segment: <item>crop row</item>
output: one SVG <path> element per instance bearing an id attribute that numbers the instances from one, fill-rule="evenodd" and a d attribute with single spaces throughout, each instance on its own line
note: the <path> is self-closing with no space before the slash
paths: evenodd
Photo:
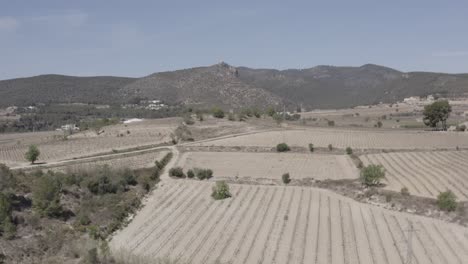
<path id="1" fill-rule="evenodd" d="M 432 197 L 436 197 L 439 193 L 447 190 L 451 190 L 456 194 L 459 199 L 468 200 L 468 151 L 435 151 L 431 152 L 400 152 L 390 153 L 372 154 L 360 156 L 365 165 L 370 164 L 382 164 L 386 170 L 386 182 L 391 190 L 399 191 L 405 186 L 413 194 L 421 196 Z"/>
<path id="2" fill-rule="evenodd" d="M 194 143 L 194 145 L 211 146 L 246 146 L 273 147 L 279 143 L 284 142 L 291 146 L 307 147 L 310 142 L 317 147 L 326 147 L 331 143 L 333 147 L 342 148 L 350 147 L 358 149 L 454 149 L 458 146 L 464 148 L 468 147 L 468 133 L 440 132 L 425 132 L 397 131 L 355 131 L 335 129 L 308 129 L 306 130 L 295 130 L 271 131 L 252 134 L 229 138 L 208 141 L 201 143 Z"/>
<path id="3" fill-rule="evenodd" d="M 413 263 L 461 263 L 468 258 L 468 229 L 432 219 L 395 212 L 391 212 L 358 203 L 326 191 L 310 188 L 269 186 L 231 185 L 232 198 L 219 201 L 210 198 L 211 184 L 181 180 L 166 183 L 154 192 L 143 209 L 126 228 L 119 232 L 112 240 L 111 245 L 112 250 L 126 250 L 149 257 L 158 258 L 168 257 L 177 260 L 188 260 L 192 263 L 281 263 L 407 263 L 408 236 L 412 225 L 414 230 L 411 242 L 413 250 L 412 259 Z"/>
<path id="4" fill-rule="evenodd" d="M 351 159 L 346 155 L 331 155 L 292 153 L 252 153 L 230 152 L 185 152 L 177 164 L 187 170 L 196 167 L 213 169 L 217 178 L 224 177 L 230 178 L 241 177 L 275 179 L 279 180 L 281 175 L 288 172 L 293 179 L 310 178 L 318 179 L 322 180 L 327 179 L 341 179 L 358 178 L 358 173 L 357 169 L 353 164 Z"/>

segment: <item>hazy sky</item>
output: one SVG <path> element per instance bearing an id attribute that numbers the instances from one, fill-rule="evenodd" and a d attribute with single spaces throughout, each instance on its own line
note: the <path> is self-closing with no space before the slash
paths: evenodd
<path id="1" fill-rule="evenodd" d="M 380 64 L 405 71 L 468 72 L 468 1 L 418 1 L 414 0 L 370 1 L 279 1 L 203 0 L 181 1 L 114 1 L 94 0 L 90 1 L 40 0 L 0 0 L 0 79 L 51 73 L 74 75 L 99 75 L 142 76 L 155 72 L 212 64 L 222 61 L 238 66 L 274 68 L 305 68 L 323 64 L 357 66 L 368 63 Z"/>

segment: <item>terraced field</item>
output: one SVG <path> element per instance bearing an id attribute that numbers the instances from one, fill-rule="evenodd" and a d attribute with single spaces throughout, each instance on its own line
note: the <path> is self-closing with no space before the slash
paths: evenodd
<path id="1" fill-rule="evenodd" d="M 307 147 L 309 143 L 313 143 L 317 147 L 326 147 L 330 144 L 338 148 L 345 148 L 349 146 L 356 149 L 454 149 L 458 146 L 464 148 L 468 148 L 468 133 L 442 132 L 426 132 L 404 131 L 349 130 L 335 129 L 321 129 L 291 130 L 273 131 L 257 133 L 222 139 L 207 141 L 200 143 L 194 143 L 194 145 L 211 146 L 247 146 L 274 147 L 277 143 L 285 142 L 290 145 L 295 146 Z"/>
<path id="2" fill-rule="evenodd" d="M 173 180 L 163 184 L 150 197 L 146 205 L 126 228 L 119 232 L 111 241 L 112 251 L 126 251 L 154 258 L 165 257 L 182 260 L 190 260 L 190 263 L 267 263 L 381 263 L 385 264 L 406 263 L 408 230 L 412 224 L 415 230 L 411 241 L 413 250 L 412 263 L 464 263 L 468 257 L 468 229 L 432 219 L 384 210 L 379 208 L 365 205 L 329 192 L 312 188 L 268 186 L 231 185 L 232 198 L 215 202 L 210 196 L 212 183 L 181 180 L 177 181 Z"/>
<path id="3" fill-rule="evenodd" d="M 139 125 L 119 125 L 107 127 L 104 133 L 98 136 L 94 132 L 88 131 L 72 135 L 66 140 L 61 139 L 59 135 L 55 132 L 41 132 L 42 137 L 33 137 L 35 133 L 27 133 L 10 135 L 9 137 L 5 136 L 5 140 L 0 143 L 0 162 L 12 166 L 27 164 L 24 154 L 30 144 L 35 144 L 39 147 L 41 154 L 39 158 L 39 162 L 48 162 L 69 159 L 84 156 L 88 156 L 120 149 L 137 147 L 141 146 L 165 143 L 171 141 L 170 134 L 175 128 L 169 124 L 161 124 L 148 122 L 147 126 Z"/>
<path id="4" fill-rule="evenodd" d="M 162 157 L 168 153 L 168 151 L 156 151 L 142 154 L 128 156 L 124 156 L 117 158 L 114 157 L 110 158 L 102 159 L 100 158 L 94 161 L 64 166 L 55 168 L 54 170 L 67 171 L 83 170 L 87 170 L 92 169 L 98 166 L 102 166 L 107 165 L 114 169 L 121 169 L 125 168 L 134 169 L 147 168 L 151 167 L 155 165 L 155 161 L 162 159 Z"/>
<path id="5" fill-rule="evenodd" d="M 177 164 L 186 170 L 196 167 L 203 168 L 211 168 L 216 176 L 216 178 L 262 178 L 280 180 L 282 174 L 288 172 L 292 179 L 311 178 L 323 180 L 324 179 L 349 179 L 358 177 L 358 170 L 354 165 L 351 159 L 345 155 L 327 155 L 313 154 L 291 153 L 253 153 L 231 152 L 186 152 L 181 157 Z"/>
<path id="6" fill-rule="evenodd" d="M 434 151 L 432 152 L 400 152 L 392 153 L 372 154 L 361 156 L 361 160 L 366 164 L 380 164 L 384 166 L 387 172 L 387 176 L 386 181 L 388 185 L 387 188 L 397 191 L 400 191 L 402 187 L 407 187 L 411 194 L 429 197 L 436 197 L 441 192 L 448 190 L 452 190 L 460 200 L 468 200 L 468 151 Z"/>

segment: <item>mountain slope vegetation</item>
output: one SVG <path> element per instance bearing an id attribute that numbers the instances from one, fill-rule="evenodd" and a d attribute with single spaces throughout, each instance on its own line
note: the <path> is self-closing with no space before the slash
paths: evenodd
<path id="1" fill-rule="evenodd" d="M 443 96 L 460 96 L 468 94 L 468 74 L 451 74 L 424 72 L 402 72 L 389 68 L 372 64 L 355 67 L 318 66 L 313 68 L 280 70 L 270 69 L 255 69 L 244 67 L 233 67 L 223 62 L 207 67 L 199 67 L 175 71 L 155 73 L 141 78 L 109 77 L 77 77 L 58 75 L 45 75 L 0 81 L 0 107 L 15 105 L 30 105 L 34 103 L 70 103 L 120 104 L 131 102 L 138 98 L 159 99 L 171 104 L 195 105 L 200 107 L 221 106 L 227 108 L 255 107 L 260 108 L 283 104 L 292 107 L 301 105 L 306 108 L 340 108 L 384 102 L 395 102 L 410 96 L 425 96 L 431 94 L 439 94 Z"/>

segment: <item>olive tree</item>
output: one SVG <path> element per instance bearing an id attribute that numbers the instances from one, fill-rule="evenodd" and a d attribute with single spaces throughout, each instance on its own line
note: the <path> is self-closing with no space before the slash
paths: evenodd
<path id="1" fill-rule="evenodd" d="M 37 146 L 35 145 L 30 145 L 27 152 L 25 154 L 25 158 L 33 164 L 38 158 L 40 154 L 40 152 Z"/>
<path id="2" fill-rule="evenodd" d="M 424 107 L 423 118 L 424 124 L 427 126 L 435 128 L 437 127 L 439 123 L 442 125 L 442 129 L 446 130 L 447 128 L 447 123 L 446 123 L 452 110 L 451 106 L 447 100 L 440 100 L 442 101 L 437 101 L 431 104 Z"/>

